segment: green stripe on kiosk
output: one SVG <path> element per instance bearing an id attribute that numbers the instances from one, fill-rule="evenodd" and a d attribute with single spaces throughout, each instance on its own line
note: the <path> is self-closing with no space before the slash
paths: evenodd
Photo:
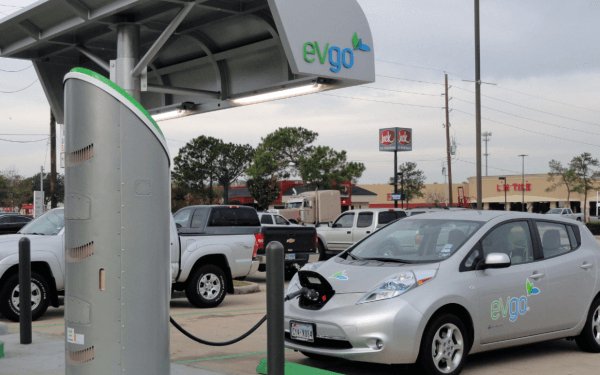
<path id="1" fill-rule="evenodd" d="M 80 375 L 93 373 L 165 375 L 170 373 L 168 322 L 170 280 L 169 257 L 170 173 L 170 157 L 164 136 L 154 120 L 138 102 L 113 82 L 89 69 L 75 68 L 64 79 L 65 101 L 65 219 L 66 277 L 65 310 L 66 375 Z"/>

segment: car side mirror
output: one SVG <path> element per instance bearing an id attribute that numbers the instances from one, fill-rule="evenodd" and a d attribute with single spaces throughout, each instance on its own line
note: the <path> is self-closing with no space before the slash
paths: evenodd
<path id="1" fill-rule="evenodd" d="M 337 223 L 334 224 L 330 227 L 334 228 L 338 228 L 342 226 L 341 225 Z"/>
<path id="2" fill-rule="evenodd" d="M 511 263 L 511 259 L 507 254 L 503 253 L 489 253 L 485 258 L 481 264 L 479 265 L 478 269 L 499 268 L 505 268 L 510 267 Z"/>
<path id="3" fill-rule="evenodd" d="M 176 228 L 179 229 L 183 226 L 179 223 L 176 223 Z"/>

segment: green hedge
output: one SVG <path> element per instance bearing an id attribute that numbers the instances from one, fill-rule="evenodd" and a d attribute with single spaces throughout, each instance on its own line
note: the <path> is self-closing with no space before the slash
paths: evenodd
<path id="1" fill-rule="evenodd" d="M 586 225 L 594 235 L 600 235 L 600 223 L 598 222 L 590 222 L 592 223 L 587 223 Z"/>

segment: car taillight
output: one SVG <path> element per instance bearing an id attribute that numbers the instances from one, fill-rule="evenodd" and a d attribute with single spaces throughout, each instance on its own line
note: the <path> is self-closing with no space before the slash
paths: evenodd
<path id="1" fill-rule="evenodd" d="M 263 249 L 264 247 L 264 234 L 262 233 L 255 233 L 255 241 L 253 251 L 253 257 L 256 257 L 259 250 Z"/>

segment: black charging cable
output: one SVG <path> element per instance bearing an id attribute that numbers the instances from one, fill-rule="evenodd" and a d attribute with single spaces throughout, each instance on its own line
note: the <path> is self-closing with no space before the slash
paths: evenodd
<path id="1" fill-rule="evenodd" d="M 256 331 L 267 319 L 266 313 L 252 328 L 242 335 L 234 339 L 222 342 L 215 342 L 202 339 L 192 334 L 186 330 L 180 325 L 170 316 L 170 321 L 173 326 L 183 334 L 187 337 L 194 341 L 204 345 L 213 346 L 226 346 L 234 344 L 244 339 Z M 310 289 L 304 287 L 285 296 L 284 301 L 288 301 L 297 297 L 303 294 L 307 295 L 314 291 Z"/>

